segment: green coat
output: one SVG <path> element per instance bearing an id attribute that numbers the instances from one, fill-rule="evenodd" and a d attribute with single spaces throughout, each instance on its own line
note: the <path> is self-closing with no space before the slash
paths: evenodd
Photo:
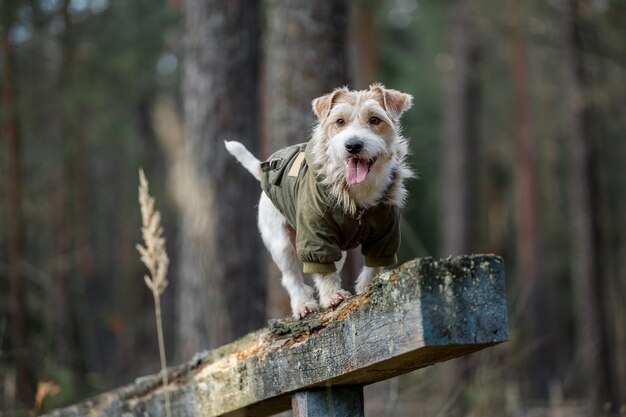
<path id="1" fill-rule="evenodd" d="M 307 143 L 280 149 L 261 165 L 262 171 L 261 183 L 263 190 L 296 231 L 296 248 L 298 257 L 303 263 L 304 273 L 330 273 L 336 271 L 335 262 L 341 260 L 341 251 L 361 245 L 365 265 L 372 267 L 388 266 L 396 263 L 396 253 L 399 246 L 400 235 L 399 226 L 399 207 L 381 204 L 363 211 L 355 217 L 347 214 L 333 205 L 328 193 L 316 180 L 310 167 Z"/>

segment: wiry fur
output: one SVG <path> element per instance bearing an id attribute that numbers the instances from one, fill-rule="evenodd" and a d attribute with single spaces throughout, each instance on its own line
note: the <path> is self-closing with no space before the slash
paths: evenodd
<path id="1" fill-rule="evenodd" d="M 352 91 L 345 88 L 338 89 L 313 101 L 313 109 L 319 119 L 312 136 L 311 167 L 317 178 L 328 190 L 336 205 L 349 215 L 354 215 L 360 210 L 369 208 L 381 203 L 402 207 L 408 197 L 403 181 L 413 176 L 405 160 L 408 153 L 407 141 L 400 133 L 399 117 L 411 104 L 412 96 L 374 84 L 368 90 Z M 301 265 L 290 237 L 290 227 L 287 220 L 263 192 L 259 204 L 258 223 L 262 238 L 272 257 L 282 273 L 282 283 L 290 295 L 293 317 L 300 319 L 321 307 L 326 308 L 340 303 L 351 294 L 342 289 L 340 274 L 346 254 L 336 265 L 338 273 L 313 275 L 319 298 L 319 305 L 314 296 L 314 290 L 304 283 Z M 364 180 L 360 183 L 348 185 L 346 173 L 346 159 L 354 156 L 346 152 L 346 141 L 355 137 L 363 142 L 363 149 L 357 154 L 360 159 L 375 160 Z M 225 142 L 226 147 L 248 171 L 260 180 L 260 162 L 239 142 Z M 366 290 L 371 280 L 382 268 L 364 266 L 357 280 L 355 290 L 360 294 Z M 373 125 L 369 122 L 374 115 L 381 120 L 380 124 Z M 345 119 L 345 125 L 337 126 L 337 118 Z"/>
<path id="2" fill-rule="evenodd" d="M 404 180 L 415 176 L 405 161 L 409 151 L 407 141 L 402 135 L 398 119 L 399 115 L 395 116 L 384 107 L 384 92 L 389 91 L 407 96 L 407 104 L 403 111 L 411 105 L 411 96 L 392 90 L 386 90 L 381 84 L 374 84 L 369 90 L 353 91 L 344 88 L 338 89 L 326 97 L 330 100 L 328 113 L 320 115 L 312 136 L 313 149 L 311 153 L 313 170 L 321 184 L 325 185 L 334 201 L 346 214 L 354 215 L 359 209 L 366 209 L 381 203 L 403 207 L 407 197 Z M 344 150 L 345 140 L 356 135 L 365 142 L 364 152 L 367 157 L 378 157 L 364 183 L 356 185 L 348 185 L 343 164 L 347 154 Z M 373 115 L 380 118 L 387 128 L 381 135 L 377 135 L 367 127 L 367 119 Z M 343 118 L 348 125 L 337 134 L 335 125 L 338 118 Z"/>

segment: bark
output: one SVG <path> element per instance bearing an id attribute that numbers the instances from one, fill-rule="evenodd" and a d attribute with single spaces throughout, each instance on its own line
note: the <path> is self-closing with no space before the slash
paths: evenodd
<path id="1" fill-rule="evenodd" d="M 5 173 L 5 222 L 7 234 L 8 257 L 8 272 L 11 295 L 11 338 L 16 374 L 16 386 L 19 400 L 25 405 L 31 403 L 34 397 L 34 374 L 30 365 L 32 362 L 29 349 L 25 278 L 22 268 L 23 256 L 23 225 L 21 199 L 21 152 L 15 72 L 15 59 L 12 47 L 9 40 L 9 32 L 12 22 L 12 17 L 7 9 L 2 11 L 7 14 L 2 17 L 2 32 L 0 33 L 3 62 L 3 85 L 2 102 L 3 106 L 2 134 L 4 141 L 6 166 Z"/>
<path id="2" fill-rule="evenodd" d="M 62 2 L 61 11 L 64 29 L 60 37 L 60 46 L 61 60 L 55 98 L 58 102 L 55 115 L 59 124 L 59 132 L 54 138 L 57 142 L 56 164 L 51 201 L 53 229 L 52 290 L 58 312 L 53 319 L 55 356 L 59 366 L 71 370 L 75 379 L 72 389 L 79 393 L 85 392 L 86 383 L 84 377 L 88 369 L 87 360 L 88 355 L 87 342 L 93 328 L 85 311 L 84 283 L 76 280 L 76 272 L 85 272 L 81 267 L 81 260 L 90 253 L 86 236 L 81 236 L 81 231 L 89 227 L 89 217 L 83 204 L 87 178 L 85 165 L 84 134 L 78 133 L 74 87 L 77 65 L 73 23 L 70 10 L 70 0 Z M 94 277 L 91 269 L 86 276 Z M 82 169 L 75 169 L 82 164 Z"/>
<path id="3" fill-rule="evenodd" d="M 535 398 L 547 399 L 549 380 L 552 373 L 553 363 L 550 346 L 553 342 L 549 327 L 546 288 L 542 256 L 542 240 L 540 232 L 540 221 L 539 184 L 538 180 L 535 145 L 531 125 L 531 106 L 527 41 L 526 34 L 524 5 L 513 0 L 511 10 L 511 22 L 512 30 L 511 53 L 514 111 L 514 138 L 516 146 L 515 175 L 516 209 L 518 221 L 516 227 L 516 244 L 519 262 L 518 270 L 521 278 L 525 281 L 525 286 L 528 296 L 528 330 L 529 342 L 538 347 L 532 356 L 532 393 Z"/>
<path id="4" fill-rule="evenodd" d="M 610 348 L 609 319 L 605 295 L 606 275 L 602 260 L 602 241 L 600 227 L 602 212 L 599 205 L 597 154 L 594 138 L 597 131 L 591 106 L 584 98 L 590 82 L 583 58 L 581 5 L 577 0 L 568 0 L 566 14 L 567 54 L 566 77 L 568 96 L 568 133 L 570 192 L 572 223 L 572 262 L 578 326 L 577 347 L 582 366 L 580 379 L 585 382 L 586 395 L 597 414 L 602 410 L 617 412 L 618 404 L 617 380 L 613 370 L 617 365 Z"/>
<path id="5" fill-rule="evenodd" d="M 378 80 L 379 55 L 375 22 L 376 11 L 374 6 L 370 2 L 360 1 L 353 1 L 351 9 L 350 18 L 351 67 L 351 71 L 354 88 L 363 89 L 367 87 Z"/>
<path id="6" fill-rule="evenodd" d="M 478 126 L 480 102 L 479 68 L 479 48 L 471 0 L 456 0 L 451 9 L 450 49 L 454 64 L 446 79 L 446 87 L 444 121 L 444 135 L 442 167 L 443 194 L 442 199 L 443 210 L 442 221 L 442 255 L 457 255 L 469 252 L 476 242 L 476 192 L 477 186 L 476 169 Z"/>
<path id="7" fill-rule="evenodd" d="M 183 73 L 185 148 L 190 164 L 189 175 L 179 187 L 192 187 L 181 215 L 180 232 L 179 280 L 177 300 L 178 353 L 187 358 L 196 351 L 217 346 L 233 339 L 260 325 L 264 321 L 265 301 L 265 273 L 260 260 L 261 246 L 257 231 L 255 208 L 260 190 L 257 181 L 226 153 L 223 141 L 235 139 L 244 143 L 253 154 L 258 154 L 258 115 L 259 3 L 219 0 L 188 0 L 184 4 L 183 23 L 185 31 Z"/>
<path id="8" fill-rule="evenodd" d="M 328 2 L 298 0 L 286 2 L 278 0 L 271 0 L 267 2 L 268 24 L 265 73 L 266 85 L 265 102 L 267 143 L 263 152 L 265 156 L 280 148 L 307 141 L 315 121 L 311 101 L 316 98 L 348 83 L 347 30 L 347 5 L 345 0 Z M 280 284 L 280 273 L 272 264 L 270 268 L 270 278 L 268 282 L 268 296 L 271 316 L 290 314 L 289 296 Z M 353 260 L 351 264 L 347 262 L 345 270 L 353 276 L 356 275 Z"/>
<path id="9" fill-rule="evenodd" d="M 72 217 L 68 210 L 68 205 L 70 187 L 67 173 L 65 167 L 63 126 L 61 111 L 64 106 L 59 104 L 52 107 L 52 114 L 49 125 L 54 127 L 49 129 L 51 147 L 54 151 L 49 163 L 49 181 L 47 189 L 48 217 L 50 226 L 49 239 L 50 254 L 48 271 L 50 272 L 50 302 L 48 308 L 56 313 L 50 316 L 52 353 L 58 366 L 71 370 L 75 369 L 73 361 L 78 355 L 74 347 L 72 335 L 73 323 L 71 316 L 72 299 L 70 293 L 72 286 L 69 281 L 70 269 L 69 256 L 71 245 L 70 221 Z M 65 78 L 65 65 L 67 54 L 62 46 L 61 51 L 62 70 L 59 71 L 60 76 L 53 88 L 55 101 L 60 104 Z M 69 14 L 64 10 L 62 14 L 65 24 Z M 38 10 L 34 15 L 38 15 L 42 12 Z M 62 7 L 66 8 L 68 4 L 64 3 Z"/>
<path id="10" fill-rule="evenodd" d="M 75 202 L 75 240 L 77 248 L 77 268 L 80 276 L 88 290 L 95 282 L 95 269 L 91 235 L 91 225 L 94 223 L 91 218 L 92 212 L 90 194 L 89 192 L 92 188 L 90 181 L 89 173 L 87 168 L 89 164 L 86 146 L 87 136 L 84 126 L 81 125 L 82 121 L 74 121 L 77 125 L 74 130 L 75 134 L 74 138 L 75 142 L 76 152 L 74 156 L 73 166 L 75 194 L 74 196 Z M 83 120 L 83 116 L 81 113 L 77 119 Z"/>
<path id="11" fill-rule="evenodd" d="M 308 140 L 311 129 L 315 120 L 310 101 L 348 83 L 347 62 L 347 6 L 345 0 L 329 2 L 314 2 L 303 0 L 291 1 L 287 3 L 276 0 L 269 0 L 269 14 L 267 60 L 267 69 L 268 137 L 271 150 Z"/>
<path id="12" fill-rule="evenodd" d="M 335 309 L 328 309 L 296 322 L 290 319 L 270 322 L 270 326 L 213 351 L 200 353 L 190 362 L 169 371 L 169 387 L 162 388 L 160 374 L 137 379 L 135 383 L 109 392 L 84 403 L 51 412 L 55 417 L 102 416 L 164 416 L 164 392 L 170 393 L 173 416 L 268 416 L 290 408 L 292 394 L 317 388 L 340 386 L 360 386 L 380 381 L 459 356 L 465 355 L 506 341 L 508 336 L 503 262 L 496 256 L 476 255 L 444 260 L 426 258 L 409 262 L 392 271 L 380 275 L 366 293 L 346 300 Z"/>
<path id="13" fill-rule="evenodd" d="M 442 240 L 441 254 L 445 256 L 470 253 L 477 242 L 477 181 L 478 125 L 480 104 L 479 65 L 479 45 L 472 0 L 455 0 L 451 6 L 451 24 L 449 46 L 454 65 L 447 75 L 446 82 L 442 160 L 442 216 L 441 220 Z M 473 365 L 470 357 L 464 357 L 455 362 L 455 373 L 460 384 L 468 384 L 473 374 Z M 466 412 L 465 404 L 461 403 L 462 413 Z"/>

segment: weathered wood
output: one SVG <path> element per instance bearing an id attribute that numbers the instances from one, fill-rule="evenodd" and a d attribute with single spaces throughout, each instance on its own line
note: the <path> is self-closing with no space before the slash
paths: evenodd
<path id="1" fill-rule="evenodd" d="M 346 300 L 339 307 L 319 313 L 301 322 L 288 320 L 273 322 L 270 329 L 262 329 L 226 346 L 197 355 L 193 361 L 170 371 L 170 384 L 166 388 L 170 393 L 173 416 L 265 416 L 289 409 L 291 394 L 301 390 L 341 385 L 363 385 L 379 381 L 488 347 L 506 340 L 508 335 L 502 260 L 496 256 L 476 255 L 443 260 L 428 258 L 409 262 L 395 270 L 381 274 L 366 293 Z M 56 417 L 101 416 L 163 416 L 164 391 L 157 374 L 137 381 L 133 384 L 104 394 L 89 401 L 50 413 Z"/>
<path id="2" fill-rule="evenodd" d="M 359 385 L 355 386 L 349 386 L 329 387 L 298 392 L 292 396 L 292 403 L 293 417 L 364 417 L 364 408 L 363 387 Z"/>

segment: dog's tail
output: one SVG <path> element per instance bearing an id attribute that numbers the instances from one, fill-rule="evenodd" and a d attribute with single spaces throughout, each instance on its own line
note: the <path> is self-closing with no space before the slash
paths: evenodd
<path id="1" fill-rule="evenodd" d="M 256 179 L 260 181 L 261 177 L 261 161 L 260 161 L 246 149 L 244 145 L 239 142 L 235 141 L 224 141 L 226 149 L 251 173 L 255 176 Z"/>

